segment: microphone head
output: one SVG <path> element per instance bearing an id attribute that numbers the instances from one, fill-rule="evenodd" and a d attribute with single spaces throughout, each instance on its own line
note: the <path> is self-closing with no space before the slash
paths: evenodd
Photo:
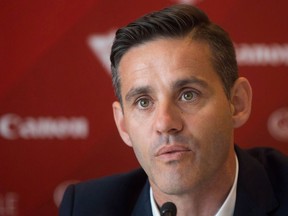
<path id="1" fill-rule="evenodd" d="M 170 202 L 165 202 L 167 203 L 164 203 L 160 209 L 160 212 L 161 216 L 176 216 L 177 210 L 176 205 L 174 203 Z"/>

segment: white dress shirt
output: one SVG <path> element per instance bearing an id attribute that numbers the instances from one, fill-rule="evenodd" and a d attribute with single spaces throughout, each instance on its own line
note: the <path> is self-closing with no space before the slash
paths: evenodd
<path id="1" fill-rule="evenodd" d="M 233 216 L 234 211 L 235 207 L 236 199 L 237 183 L 238 177 L 239 168 L 238 159 L 236 155 L 235 154 L 236 160 L 236 171 L 235 175 L 234 182 L 230 191 L 226 199 L 219 210 L 218 211 L 215 215 L 216 216 Z M 153 192 L 151 186 L 150 188 L 150 198 L 152 211 L 152 215 L 155 216 L 160 216 L 160 213 L 153 196 Z"/>

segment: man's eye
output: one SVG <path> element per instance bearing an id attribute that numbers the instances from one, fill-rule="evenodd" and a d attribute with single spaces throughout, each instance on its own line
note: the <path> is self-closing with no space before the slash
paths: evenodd
<path id="1" fill-rule="evenodd" d="M 196 92 L 192 91 L 188 91 L 184 92 L 181 96 L 181 100 L 186 101 L 193 101 L 198 95 Z"/>
<path id="2" fill-rule="evenodd" d="M 145 108 L 149 107 L 150 103 L 150 100 L 148 99 L 141 98 L 143 99 L 139 99 L 137 102 L 138 106 L 141 108 Z"/>

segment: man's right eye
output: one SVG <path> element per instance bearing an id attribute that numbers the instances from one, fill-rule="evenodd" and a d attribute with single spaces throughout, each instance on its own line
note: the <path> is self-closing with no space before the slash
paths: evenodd
<path id="1" fill-rule="evenodd" d="M 142 99 L 137 100 L 136 104 L 142 109 L 144 109 L 150 106 L 151 102 L 149 99 L 145 98 L 140 98 Z"/>

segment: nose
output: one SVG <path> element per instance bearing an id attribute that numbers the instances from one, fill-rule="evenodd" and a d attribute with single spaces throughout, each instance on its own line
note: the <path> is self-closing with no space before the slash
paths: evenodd
<path id="1" fill-rule="evenodd" d="M 162 103 L 158 103 L 157 111 L 155 119 L 155 125 L 157 133 L 162 134 L 175 134 L 182 130 L 183 128 L 183 123 L 181 113 L 181 111 L 175 104 L 171 103 L 166 102 Z"/>

